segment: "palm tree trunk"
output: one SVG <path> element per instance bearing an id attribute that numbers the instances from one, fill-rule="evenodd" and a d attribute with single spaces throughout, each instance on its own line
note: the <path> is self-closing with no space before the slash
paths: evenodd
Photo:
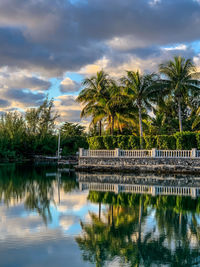
<path id="1" fill-rule="evenodd" d="M 138 106 L 139 112 L 139 121 L 140 135 L 140 145 L 142 149 L 143 147 L 143 132 L 142 121 L 141 106 L 140 105 Z"/>
<path id="2" fill-rule="evenodd" d="M 109 126 L 110 136 L 112 131 L 111 126 L 111 116 L 109 114 L 108 123 L 109 121 Z"/>
<path id="3" fill-rule="evenodd" d="M 99 202 L 99 221 L 101 218 L 101 202 Z"/>
<path id="4" fill-rule="evenodd" d="M 99 136 L 103 135 L 102 134 L 102 124 L 100 119 L 99 124 Z"/>
<path id="5" fill-rule="evenodd" d="M 114 115 L 112 115 L 112 124 L 111 133 L 113 136 L 114 132 Z"/>
<path id="6" fill-rule="evenodd" d="M 183 129 L 182 128 L 182 122 L 181 109 L 181 100 L 179 97 L 178 102 L 178 109 L 179 123 L 179 127 L 181 133 Z"/>

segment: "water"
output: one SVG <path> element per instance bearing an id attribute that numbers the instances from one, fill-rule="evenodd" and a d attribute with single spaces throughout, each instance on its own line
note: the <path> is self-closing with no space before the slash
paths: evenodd
<path id="1" fill-rule="evenodd" d="M 188 177 L 168 177 L 167 180 L 160 176 L 141 177 L 132 175 L 125 175 L 69 174 L 59 171 L 56 166 L 34 166 L 9 164 L 0 166 L 0 266 L 7 267 L 21 267 L 46 266 L 50 267 L 61 266 L 73 267 L 80 266 L 183 266 L 200 266 L 200 198 L 198 198 L 200 185 L 200 179 Z M 162 190 L 155 189 L 162 184 Z M 181 191 L 184 185 L 185 190 Z"/>

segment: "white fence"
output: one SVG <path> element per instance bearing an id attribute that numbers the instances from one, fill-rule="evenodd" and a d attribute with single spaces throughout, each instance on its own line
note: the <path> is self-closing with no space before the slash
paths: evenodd
<path id="1" fill-rule="evenodd" d="M 122 150 L 118 148 L 114 150 L 86 150 L 80 147 L 79 152 L 79 157 L 93 157 L 114 158 L 118 157 L 129 158 L 200 158 L 200 151 L 195 148 L 191 150 L 158 150 L 154 148 L 151 150 Z"/>
<path id="2" fill-rule="evenodd" d="M 129 193 L 142 194 L 150 194 L 154 196 L 157 195 L 173 195 L 178 196 L 176 195 L 185 196 L 190 196 L 194 198 L 199 197 L 200 195 L 200 188 L 198 187 L 190 187 L 182 186 L 184 187 L 174 186 L 169 186 L 149 185 L 145 185 L 125 184 L 101 183 L 85 182 L 84 182 L 79 182 L 79 189 L 82 191 L 87 189 L 88 190 L 100 191 L 105 192 L 114 192 L 117 194 L 121 192 Z"/>

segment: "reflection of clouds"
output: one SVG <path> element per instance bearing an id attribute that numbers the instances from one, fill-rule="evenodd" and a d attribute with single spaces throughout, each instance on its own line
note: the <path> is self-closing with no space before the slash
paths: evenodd
<path id="1" fill-rule="evenodd" d="M 49 235 L 50 232 L 57 229 L 56 234 L 60 233 L 61 236 L 65 231 L 70 230 L 70 227 L 77 223 L 79 224 L 80 219 L 85 219 L 85 217 L 88 212 L 89 206 L 86 209 L 87 203 L 87 192 L 74 192 L 66 194 L 61 188 L 60 192 L 60 196 L 61 202 L 56 207 L 52 202 L 51 209 L 52 215 L 51 230 L 45 226 L 41 216 L 34 212 L 29 212 L 25 211 L 23 205 L 24 199 L 17 202 L 13 199 L 10 204 L 9 208 L 4 205 L 0 205 L 0 241 L 12 239 L 19 239 L 23 240 L 26 239 L 31 240 L 40 238 L 44 238 L 44 235 Z M 58 192 L 55 186 L 54 195 L 54 200 L 58 200 Z M 58 222 L 55 221 L 58 220 Z"/>
<path id="2" fill-rule="evenodd" d="M 59 222 L 59 224 L 63 231 L 66 232 L 68 230 L 69 230 L 70 227 L 76 223 L 80 222 L 79 221 L 79 217 L 78 216 L 64 215 L 66 216 L 61 216 Z"/>
<path id="3" fill-rule="evenodd" d="M 86 204 L 87 206 L 87 197 L 88 193 L 86 192 L 78 192 L 80 191 L 69 193 L 67 194 L 62 191 L 60 193 L 60 197 L 61 201 L 60 204 L 57 205 L 57 210 L 60 212 L 64 212 L 69 210 L 72 211 L 78 211 L 82 209 Z M 55 195 L 55 199 L 57 199 L 57 198 L 56 193 Z"/>

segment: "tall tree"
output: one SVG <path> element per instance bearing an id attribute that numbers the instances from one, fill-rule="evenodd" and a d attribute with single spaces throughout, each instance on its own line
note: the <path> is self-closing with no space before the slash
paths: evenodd
<path id="1" fill-rule="evenodd" d="M 173 96 L 178 105 L 179 128 L 180 132 L 184 131 L 183 130 L 182 123 L 182 105 L 186 102 L 187 102 L 192 93 L 194 94 L 198 92 L 199 92 L 200 86 L 200 81 L 196 78 L 198 78 L 198 74 L 196 71 L 195 65 L 193 63 L 191 59 L 186 59 L 182 57 L 178 56 L 180 57 L 175 56 L 174 59 L 160 65 L 159 68 L 160 73 L 163 75 L 163 79 L 160 81 L 160 85 L 164 88 L 166 89 L 166 94 L 171 95 Z"/>
<path id="2" fill-rule="evenodd" d="M 82 84 L 84 88 L 80 93 L 76 100 L 80 103 L 82 103 L 84 106 L 81 113 L 81 117 L 87 117 L 91 116 L 92 118 L 92 123 L 94 124 L 99 123 L 99 135 L 101 135 L 102 123 L 102 119 L 103 119 L 105 115 L 105 111 L 103 109 L 103 105 L 106 93 L 106 89 L 108 84 L 108 75 L 102 70 L 99 72 L 97 72 L 96 76 L 91 76 L 93 77 L 84 79 Z"/>
<path id="3" fill-rule="evenodd" d="M 138 110 L 139 120 L 140 135 L 141 141 L 141 146 L 142 148 L 143 136 L 142 113 L 143 108 L 144 109 L 151 109 L 152 107 L 151 103 L 155 100 L 159 91 L 157 86 L 155 86 L 156 84 L 157 75 L 153 73 L 151 74 L 142 74 L 138 71 L 127 71 L 127 75 L 121 79 L 122 83 L 124 86 L 124 94 L 132 101 L 133 105 L 137 107 Z"/>

